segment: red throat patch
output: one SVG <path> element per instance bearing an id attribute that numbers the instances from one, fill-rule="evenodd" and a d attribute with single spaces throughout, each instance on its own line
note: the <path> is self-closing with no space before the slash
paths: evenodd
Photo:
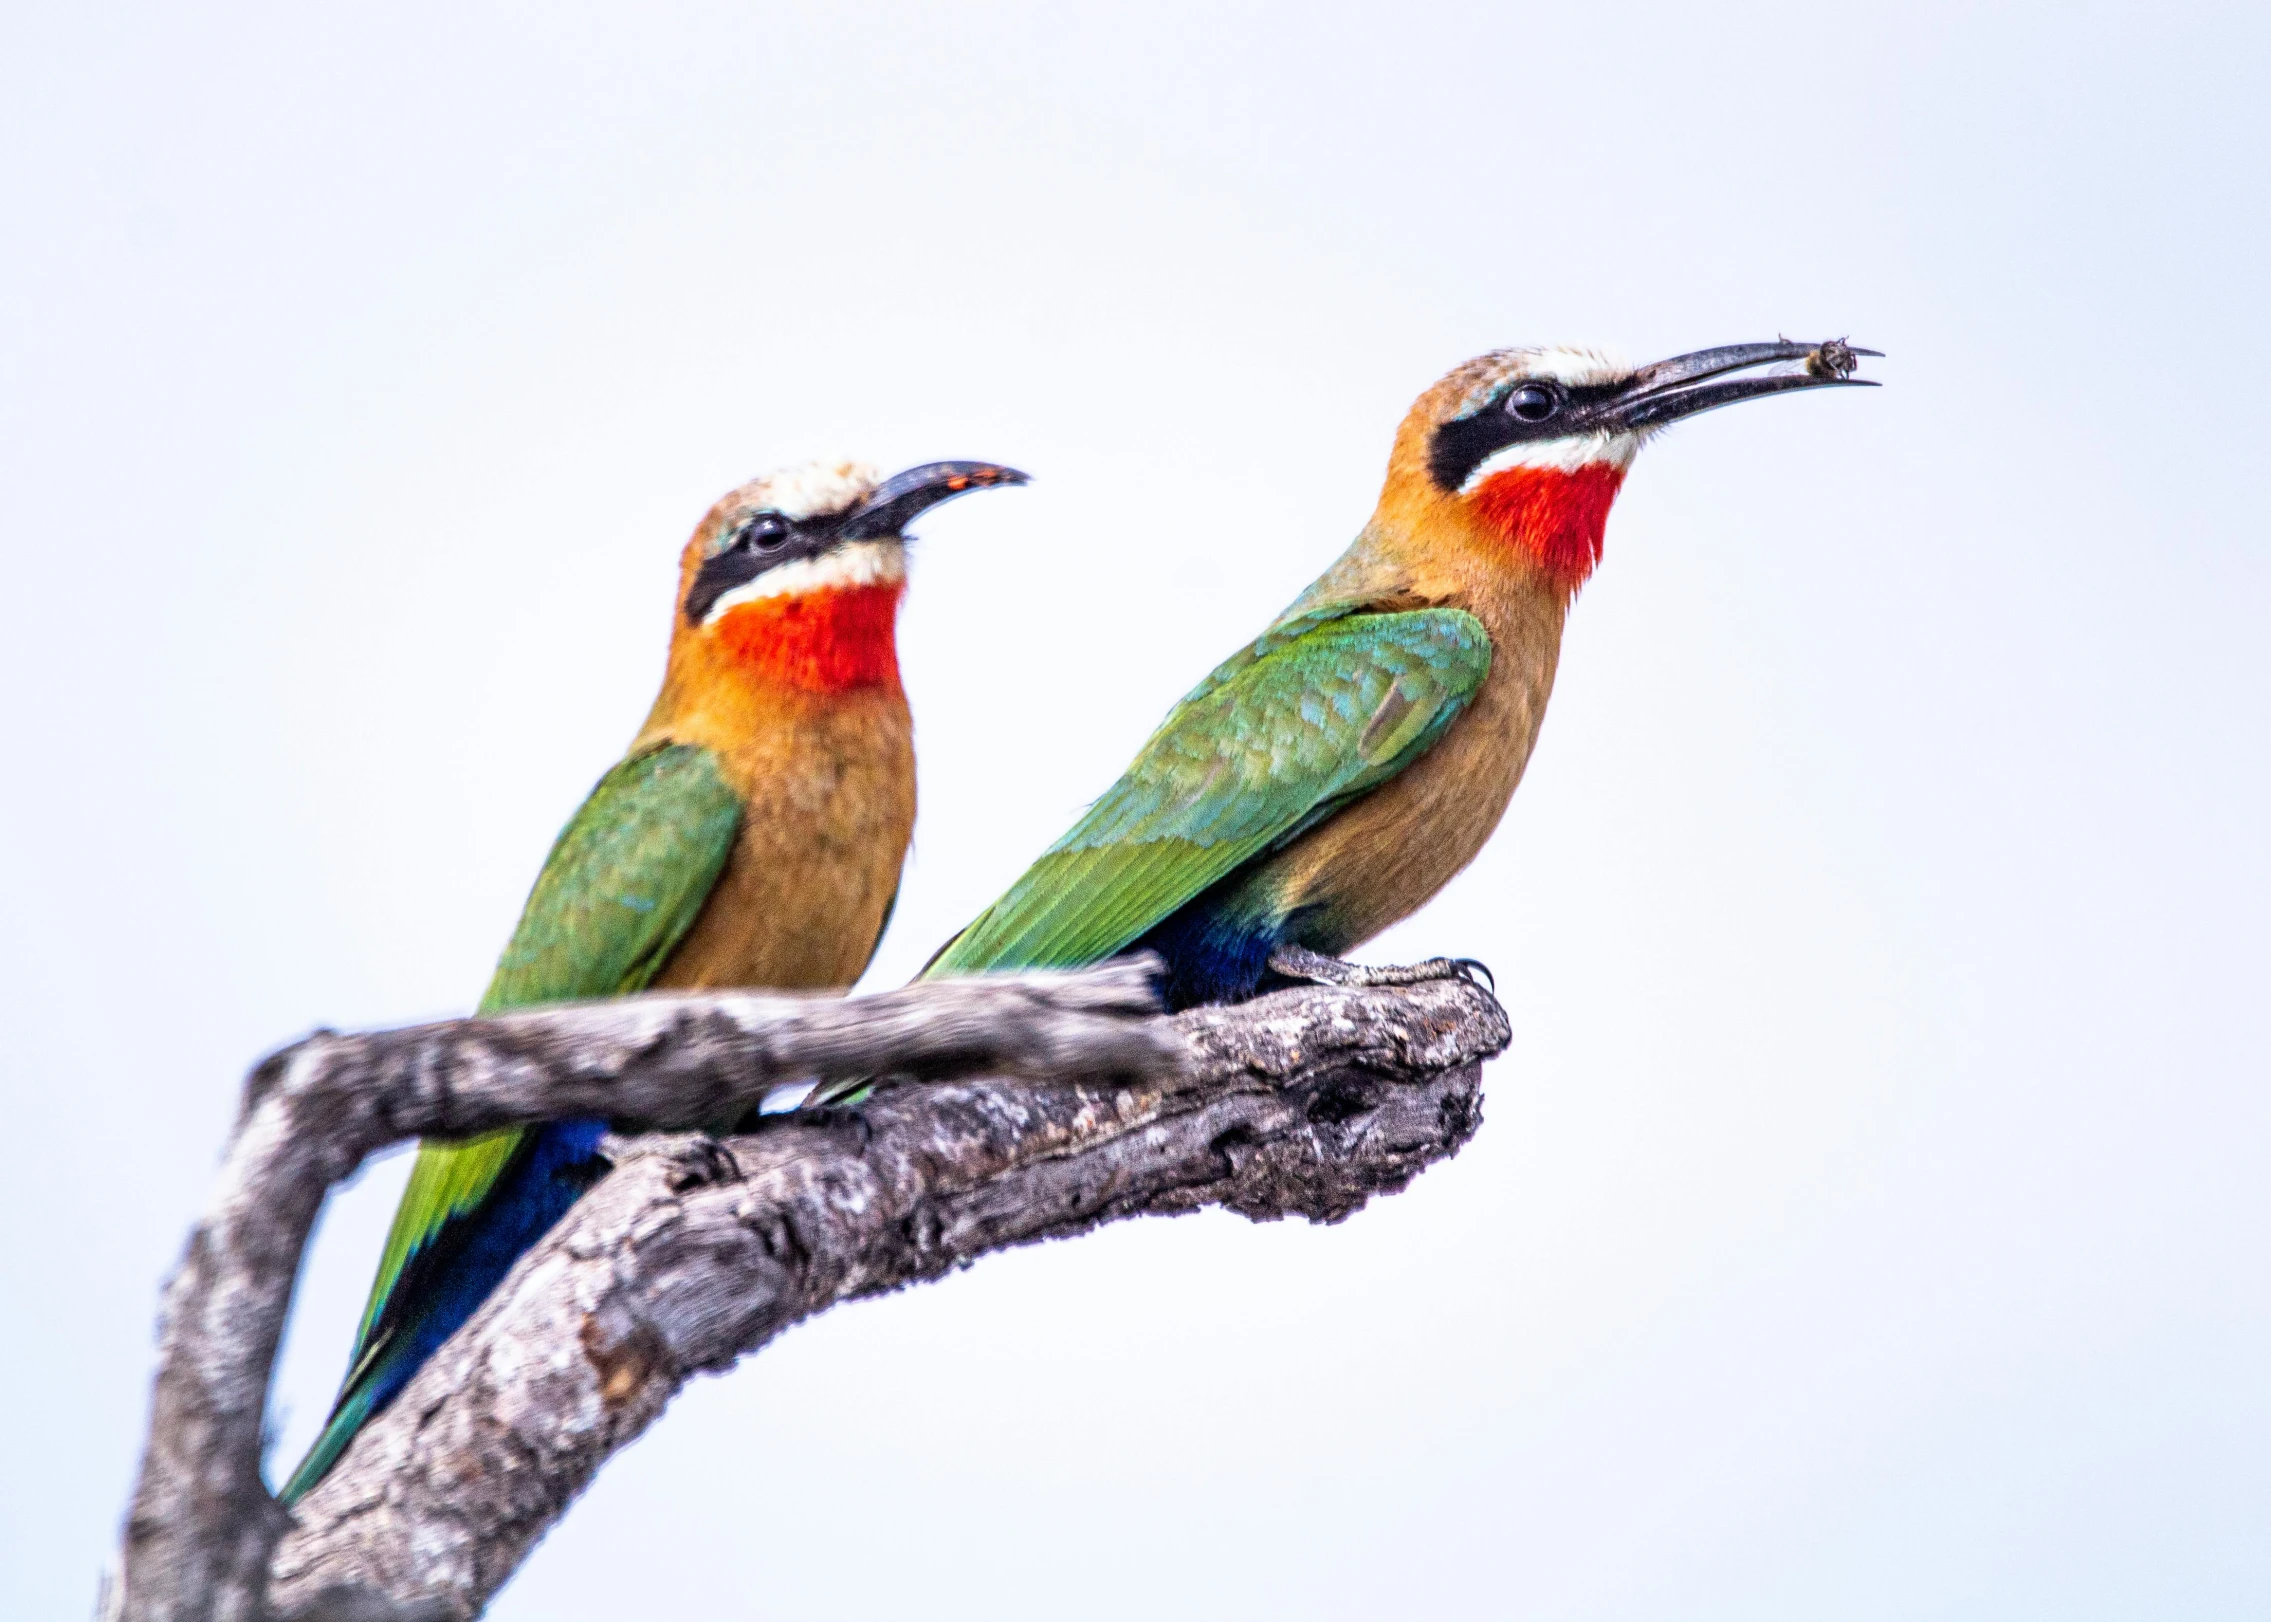
<path id="1" fill-rule="evenodd" d="M 1515 467 L 1491 476 L 1469 499 L 1477 514 L 1506 541 L 1522 549 L 1555 584 L 1572 594 L 1585 583 L 1602 557 L 1606 519 L 1624 477 L 1624 469 L 1605 462 L 1592 462 L 1573 470 Z"/>
<path id="2" fill-rule="evenodd" d="M 730 608 L 711 633 L 732 660 L 789 686 L 810 692 L 835 693 L 863 687 L 899 685 L 894 620 L 904 585 L 895 582 L 819 589 L 756 599 Z"/>

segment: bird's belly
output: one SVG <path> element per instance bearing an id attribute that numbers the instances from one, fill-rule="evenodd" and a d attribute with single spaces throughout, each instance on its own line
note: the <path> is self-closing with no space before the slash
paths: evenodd
<path id="1" fill-rule="evenodd" d="M 1492 671 L 1472 704 L 1425 755 L 1388 783 L 1356 801 L 1261 865 L 1244 891 L 1293 921 L 1292 936 L 1317 950 L 1342 954 L 1415 912 L 1468 864 L 1494 832 L 1527 766 L 1552 686 L 1559 639 L 1498 639 Z"/>
<path id="2" fill-rule="evenodd" d="M 846 989 L 859 977 L 871 957 L 897 886 L 915 815 L 914 762 L 903 702 L 872 716 L 839 713 L 790 737 L 772 735 L 725 764 L 746 805 L 737 841 L 707 905 L 654 982 L 656 988 L 767 987 L 791 989 Z"/>

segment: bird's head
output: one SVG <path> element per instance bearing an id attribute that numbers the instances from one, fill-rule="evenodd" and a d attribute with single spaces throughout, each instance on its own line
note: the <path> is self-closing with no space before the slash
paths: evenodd
<path id="1" fill-rule="evenodd" d="M 683 552 L 673 655 L 818 691 L 896 681 L 895 614 L 904 587 L 906 528 L 921 512 L 969 491 L 1028 482 L 1026 474 L 993 463 L 937 461 L 883 479 L 866 463 L 823 461 L 777 471 L 728 492 L 707 513 Z"/>
<path id="2" fill-rule="evenodd" d="M 1816 344 L 1783 340 L 1711 348 L 1636 368 L 1588 349 L 1537 347 L 1492 351 L 1457 367 L 1416 401 L 1399 432 L 1383 503 L 1454 514 L 1492 545 L 1507 547 L 1555 587 L 1572 593 L 1587 579 L 1601 556 L 1606 517 L 1631 461 L 1645 440 L 1672 422 L 1724 405 L 1796 390 L 1867 384 L 1851 375 L 1867 351 L 1836 341 Z"/>

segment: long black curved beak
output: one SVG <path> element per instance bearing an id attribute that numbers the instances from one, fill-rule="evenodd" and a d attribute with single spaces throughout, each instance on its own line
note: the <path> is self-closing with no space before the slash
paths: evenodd
<path id="1" fill-rule="evenodd" d="M 1878 386 L 1874 380 L 1853 377 L 1861 357 L 1877 357 L 1881 352 L 1853 347 L 1841 340 L 1816 343 L 1782 341 L 1724 346 L 1675 357 L 1640 369 L 1604 414 L 1626 430 L 1652 428 L 1717 407 L 1777 393 L 1834 386 Z"/>
<path id="2" fill-rule="evenodd" d="M 1029 483 L 1029 475 L 1003 465 L 974 461 L 941 461 L 912 468 L 886 479 L 845 517 L 837 533 L 846 541 L 903 535 L 906 526 L 927 509 L 970 491 Z"/>

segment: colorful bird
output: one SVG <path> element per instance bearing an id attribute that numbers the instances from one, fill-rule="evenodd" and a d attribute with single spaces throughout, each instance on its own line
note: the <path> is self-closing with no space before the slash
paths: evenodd
<path id="1" fill-rule="evenodd" d="M 1709 349 L 1633 370 L 1592 351 L 1533 347 L 1492 352 L 1461 365 L 1419 398 L 1398 429 L 1378 507 L 1349 550 L 1257 639 L 1217 668 L 1173 709 L 1117 783 L 999 899 L 934 957 L 926 975 L 1080 965 L 1142 947 L 1161 954 L 1168 1000 L 1177 1007 L 1251 996 L 1273 969 L 1302 978 L 1367 979 L 1336 958 L 1419 908 L 1475 856 L 1496 826 L 1526 767 L 1549 696 L 1569 604 L 1601 558 L 1606 517 L 1636 451 L 1668 423 L 1726 404 L 1788 391 L 1851 384 L 1861 349 L 1784 341 Z"/>
<path id="2" fill-rule="evenodd" d="M 915 760 L 895 649 L 895 619 L 905 582 L 905 527 L 922 511 L 966 491 L 1026 482 L 1023 473 L 986 462 L 935 462 L 880 481 L 861 464 L 816 464 L 763 477 L 722 497 L 686 544 L 662 690 L 625 758 L 604 776 L 555 842 L 478 1011 L 662 989 L 723 986 L 846 989 L 867 966 L 892 909 L 915 812 Z M 324 1432 L 279 1496 L 295 1502 L 606 1167 L 598 1148 L 606 1123 L 588 1118 L 422 1145 L 384 1249 L 347 1374 Z"/>

